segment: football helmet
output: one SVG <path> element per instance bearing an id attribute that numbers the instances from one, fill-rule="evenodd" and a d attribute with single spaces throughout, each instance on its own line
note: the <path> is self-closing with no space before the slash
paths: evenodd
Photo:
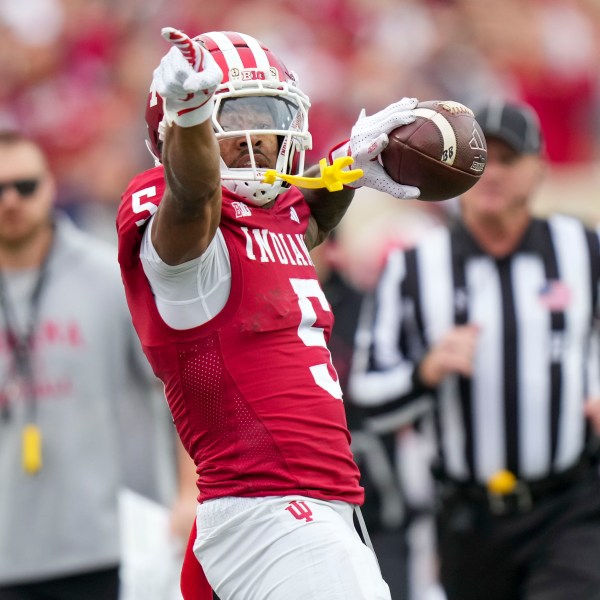
<path id="1" fill-rule="evenodd" d="M 217 139 L 245 137 L 249 153 L 249 166 L 242 168 L 229 168 L 221 158 L 221 177 L 224 187 L 254 204 L 260 206 L 274 199 L 289 188 L 289 184 L 278 179 L 273 183 L 261 183 L 267 169 L 257 167 L 251 140 L 252 136 L 273 134 L 279 138 L 279 150 L 275 170 L 279 173 L 287 175 L 302 175 L 304 170 L 305 151 L 311 148 L 312 140 L 308 127 L 309 98 L 299 89 L 296 75 L 285 67 L 282 61 L 259 41 L 249 35 L 233 32 L 210 32 L 198 36 L 193 40 L 202 44 L 210 52 L 223 72 L 223 80 L 215 92 L 215 102 L 212 117 L 212 123 Z M 149 138 L 146 145 L 159 164 L 165 125 L 163 101 L 156 91 L 151 89 L 148 98 L 146 117 Z"/>

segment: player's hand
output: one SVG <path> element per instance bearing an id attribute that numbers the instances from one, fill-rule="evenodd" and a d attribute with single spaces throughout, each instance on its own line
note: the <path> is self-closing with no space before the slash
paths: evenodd
<path id="1" fill-rule="evenodd" d="M 413 186 L 403 185 L 396 182 L 387 174 L 379 160 L 379 156 L 389 143 L 388 134 L 399 126 L 411 123 L 415 120 L 414 109 L 419 101 L 414 98 L 403 98 L 403 99 L 370 116 L 366 116 L 364 109 L 352 129 L 350 140 L 332 151 L 331 159 L 342 155 L 350 155 L 355 159 L 352 168 L 359 168 L 363 170 L 363 177 L 347 185 L 354 188 L 365 186 L 387 193 L 399 199 L 414 199 L 419 197 L 421 191 Z"/>
<path id="2" fill-rule="evenodd" d="M 480 328 L 472 323 L 452 328 L 433 346 L 420 363 L 418 376 L 421 381 L 430 388 L 436 388 L 446 376 L 455 374 L 471 378 L 473 371 L 473 366 Z"/>
<path id="3" fill-rule="evenodd" d="M 167 121 L 185 127 L 190 127 L 203 122 L 210 118 L 214 103 L 213 94 L 223 78 L 223 73 L 209 52 L 197 42 L 192 40 L 185 34 L 172 28 L 163 28 L 161 33 L 173 46 L 161 60 L 153 75 L 153 88 L 164 100 L 164 109 Z"/>

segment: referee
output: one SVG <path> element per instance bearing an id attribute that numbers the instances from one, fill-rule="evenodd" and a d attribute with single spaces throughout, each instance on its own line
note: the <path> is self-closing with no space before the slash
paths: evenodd
<path id="1" fill-rule="evenodd" d="M 438 458 L 434 467 L 439 510 L 437 521 L 441 580 L 449 600 L 590 600 L 600 598 L 600 480 L 598 476 L 595 424 L 600 424 L 599 344 L 600 244 L 598 236 L 573 218 L 557 215 L 543 221 L 532 216 L 530 203 L 545 170 L 540 128 L 535 113 L 527 106 L 496 101 L 488 104 L 476 116 L 487 139 L 488 163 L 480 182 L 460 198 L 460 217 L 448 227 L 436 228 L 412 251 L 390 253 L 375 295 L 372 318 L 358 336 L 350 389 L 354 398 L 380 419 L 427 398 L 433 399 Z"/>

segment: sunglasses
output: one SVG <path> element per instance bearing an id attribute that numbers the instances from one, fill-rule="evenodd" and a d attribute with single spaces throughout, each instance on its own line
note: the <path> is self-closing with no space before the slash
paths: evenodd
<path id="1" fill-rule="evenodd" d="M 0 182 L 0 200 L 7 189 L 14 188 L 22 198 L 29 198 L 35 193 L 40 183 L 40 178 L 29 178 L 25 179 L 21 179 L 7 182 Z"/>

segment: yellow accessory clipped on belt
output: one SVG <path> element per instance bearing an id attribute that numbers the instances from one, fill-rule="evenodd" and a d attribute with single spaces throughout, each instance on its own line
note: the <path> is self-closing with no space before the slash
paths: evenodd
<path id="1" fill-rule="evenodd" d="M 502 470 L 495 473 L 488 481 L 487 486 L 488 492 L 499 495 L 505 495 L 513 493 L 517 486 L 517 479 L 512 472 L 506 470 Z"/>
<path id="2" fill-rule="evenodd" d="M 324 158 L 319 161 L 320 171 L 320 177 L 308 177 L 282 174 L 272 169 L 266 171 L 262 181 L 264 183 L 273 184 L 277 178 L 296 186 L 311 189 L 327 188 L 328 191 L 332 192 L 342 190 L 344 184 L 351 183 L 361 178 L 364 175 L 362 169 L 341 170 L 350 165 L 355 161 L 352 157 L 337 157 L 331 165 L 327 165 L 327 160 Z"/>
<path id="3" fill-rule="evenodd" d="M 40 428 L 33 424 L 29 424 L 24 427 L 22 434 L 22 461 L 25 472 L 32 474 L 38 473 L 42 466 L 42 438 Z"/>

